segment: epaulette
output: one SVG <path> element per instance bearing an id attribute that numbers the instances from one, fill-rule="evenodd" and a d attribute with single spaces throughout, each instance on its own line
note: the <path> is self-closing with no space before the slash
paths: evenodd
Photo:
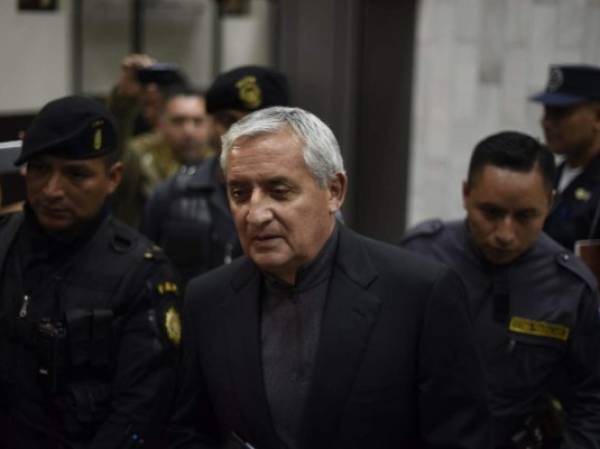
<path id="1" fill-rule="evenodd" d="M 416 238 L 423 237 L 430 237 L 434 236 L 438 234 L 443 230 L 445 225 L 443 221 L 439 219 L 432 219 L 421 223 L 414 227 L 408 230 L 403 236 L 400 242 L 401 246 L 402 245 Z"/>
<path id="2" fill-rule="evenodd" d="M 586 283 L 590 288 L 595 289 L 597 285 L 597 281 L 590 270 L 580 258 L 567 251 L 562 251 L 555 255 L 555 259 L 559 266 L 564 268 L 586 282 Z"/>
<path id="3" fill-rule="evenodd" d="M 113 234 L 111 242 L 111 246 L 116 252 L 121 253 L 129 253 L 135 246 L 135 239 L 125 233 L 120 232 L 118 230 Z"/>
<path id="4" fill-rule="evenodd" d="M 144 259 L 148 260 L 152 260 L 161 261 L 166 260 L 167 258 L 163 250 L 158 246 L 154 244 L 150 244 L 145 250 L 143 254 Z"/>

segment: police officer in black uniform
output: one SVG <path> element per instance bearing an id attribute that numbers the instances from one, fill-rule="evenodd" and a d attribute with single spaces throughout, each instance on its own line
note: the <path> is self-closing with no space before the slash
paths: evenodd
<path id="1" fill-rule="evenodd" d="M 548 147 L 553 153 L 564 158 L 559 168 L 555 181 L 555 188 L 557 192 L 556 202 L 546 221 L 544 228 L 545 232 L 572 252 L 576 241 L 600 237 L 600 67 L 581 65 L 557 65 L 551 67 L 548 82 L 545 91 L 531 97 L 532 101 L 541 103 L 545 108 L 541 122 Z"/>
<path id="2" fill-rule="evenodd" d="M 482 140 L 474 150 L 463 192 L 466 220 L 446 222 L 435 220 L 426 222 L 407 232 L 402 243 L 409 249 L 429 255 L 455 269 L 462 277 L 467 289 L 478 342 L 486 370 L 489 402 L 494 420 L 495 448 L 540 448 L 557 447 L 573 449 L 600 448 L 600 332 L 599 301 L 595 279 L 581 261 L 542 232 L 543 223 L 551 205 L 554 168 L 553 156 L 531 137 L 517 132 L 502 132 Z M 557 403 L 548 396 L 554 391 L 549 385 L 557 379 L 564 379 L 572 394 L 565 435 L 560 443 L 561 414 L 557 412 Z"/>
<path id="3" fill-rule="evenodd" d="M 223 176 L 217 155 L 198 165 L 184 165 L 177 174 L 158 186 L 146 205 L 141 231 L 148 237 L 162 247 L 181 274 L 184 283 L 204 272 L 230 262 L 242 253 L 229 209 Z M 219 75 L 206 93 L 207 111 L 213 116 L 215 127 L 214 147 L 220 152 L 220 137 L 236 121 L 253 111 L 273 106 L 288 104 L 287 81 L 283 75 L 270 69 L 256 66 L 243 66 Z"/>
<path id="4" fill-rule="evenodd" d="M 35 118 L 27 132 L 17 164 L 26 163 L 27 200 L 24 211 L 5 217 L 0 225 L 0 406 L 10 421 L 6 427 L 13 432 L 0 434 L 0 447 L 33 449 L 126 448 L 151 447 L 159 439 L 167 416 L 175 380 L 174 366 L 180 334 L 178 286 L 173 270 L 163 254 L 144 237 L 112 218 L 106 207 L 106 200 L 120 182 L 122 166 L 116 159 L 117 137 L 113 123 L 102 105 L 89 98 L 70 96 L 49 102 Z"/>

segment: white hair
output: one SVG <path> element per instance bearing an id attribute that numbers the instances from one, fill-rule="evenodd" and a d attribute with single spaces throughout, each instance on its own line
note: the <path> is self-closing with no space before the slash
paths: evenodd
<path id="1" fill-rule="evenodd" d="M 292 130 L 298 136 L 302 142 L 303 157 L 309 171 L 321 187 L 326 187 L 329 181 L 333 179 L 337 173 L 345 173 L 343 162 L 338 142 L 330 128 L 313 114 L 302 109 L 277 106 L 263 109 L 252 113 L 233 124 L 230 128 L 222 137 L 222 152 L 220 158 L 221 167 L 225 173 L 227 169 L 228 156 L 235 142 L 241 138 L 257 136 L 261 134 L 277 132 L 287 128 Z"/>

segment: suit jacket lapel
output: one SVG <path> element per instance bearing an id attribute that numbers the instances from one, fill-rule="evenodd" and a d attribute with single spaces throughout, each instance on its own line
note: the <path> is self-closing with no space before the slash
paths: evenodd
<path id="1" fill-rule="evenodd" d="M 226 303 L 223 317 L 227 328 L 227 349 L 232 377 L 240 403 L 240 410 L 245 423 L 245 429 L 235 429 L 237 433 L 256 447 L 278 447 L 278 440 L 271 421 L 269 408 L 264 387 L 261 364 L 260 329 L 260 273 L 253 263 L 245 258 L 241 268 L 232 281 L 232 291 Z"/>
<path id="2" fill-rule="evenodd" d="M 337 255 L 322 322 L 322 327 L 311 387 L 306 401 L 301 429 L 302 447 L 314 449 L 331 447 L 346 400 L 350 392 L 367 344 L 372 327 L 378 317 L 380 302 L 379 298 L 368 291 L 368 287 L 376 278 L 376 272 L 362 246 L 361 239 L 341 225 Z"/>

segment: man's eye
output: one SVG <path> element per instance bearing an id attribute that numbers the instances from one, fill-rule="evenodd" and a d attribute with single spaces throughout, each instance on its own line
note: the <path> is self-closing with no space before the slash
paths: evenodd
<path id="1" fill-rule="evenodd" d="M 66 173 L 69 178 L 70 178 L 77 181 L 83 180 L 89 177 L 89 173 L 86 172 L 81 170 L 70 170 Z"/>
<path id="2" fill-rule="evenodd" d="M 284 198 L 288 196 L 290 190 L 286 188 L 276 188 L 272 190 L 272 193 L 273 197 L 278 198 Z"/>
<path id="3" fill-rule="evenodd" d="M 487 219 L 492 220 L 496 220 L 502 217 L 503 216 L 503 212 L 501 210 L 492 208 L 483 208 L 481 210 L 483 214 Z"/>
<path id="4" fill-rule="evenodd" d="M 245 189 L 237 188 L 231 188 L 230 190 L 230 194 L 231 198 L 238 202 L 243 200 L 247 195 L 247 191 Z"/>
<path id="5" fill-rule="evenodd" d="M 528 211 L 524 212 L 521 212 L 516 214 L 516 218 L 518 221 L 525 222 L 535 219 L 538 215 L 536 212 L 532 211 Z"/>
<path id="6" fill-rule="evenodd" d="M 43 172 L 47 171 L 47 167 L 45 165 L 37 163 L 30 163 L 28 164 L 27 165 L 27 170 L 30 172 L 41 173 L 45 173 Z"/>

